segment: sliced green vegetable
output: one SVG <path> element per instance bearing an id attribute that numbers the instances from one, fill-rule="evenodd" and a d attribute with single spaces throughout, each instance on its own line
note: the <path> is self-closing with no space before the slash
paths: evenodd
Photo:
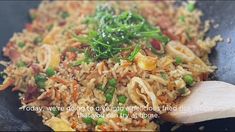
<path id="1" fill-rule="evenodd" d="M 54 106 L 51 110 L 51 114 L 52 112 L 54 116 L 56 116 L 60 114 L 60 111 L 55 107 Z"/>
<path id="2" fill-rule="evenodd" d="M 187 9 L 189 12 L 193 12 L 195 9 L 195 2 L 189 2 L 187 5 Z"/>
<path id="3" fill-rule="evenodd" d="M 0 78 L 6 78 L 8 76 L 5 72 L 1 71 L 3 72 L 0 72 Z"/>
<path id="4" fill-rule="evenodd" d="M 122 95 L 118 97 L 118 102 L 124 104 L 125 104 L 125 103 L 127 99 L 127 97 L 123 95 Z"/>
<path id="5" fill-rule="evenodd" d="M 87 124 L 92 124 L 93 122 L 93 118 L 89 117 L 85 117 L 84 119 L 83 117 L 83 122 Z"/>
<path id="6" fill-rule="evenodd" d="M 25 45 L 25 43 L 23 42 L 19 42 L 18 45 L 19 48 L 23 48 Z"/>
<path id="7" fill-rule="evenodd" d="M 181 65 L 182 61 L 181 57 L 176 57 L 175 60 L 175 64 L 179 65 L 180 63 Z"/>
<path id="8" fill-rule="evenodd" d="M 99 119 L 98 117 L 97 124 L 97 125 L 101 125 L 105 123 L 105 119 L 101 117 Z"/>
<path id="9" fill-rule="evenodd" d="M 49 67 L 46 69 L 46 73 L 48 77 L 50 77 L 54 75 L 55 75 L 55 70 L 53 68 Z"/>
<path id="10" fill-rule="evenodd" d="M 139 52 L 141 48 L 141 45 L 136 45 L 135 49 L 133 50 L 128 58 L 129 61 L 133 61 L 134 60 L 136 56 Z"/>
<path id="11" fill-rule="evenodd" d="M 189 74 L 188 75 L 184 75 L 183 78 L 183 79 L 186 83 L 187 85 L 192 86 L 194 82 L 193 76 Z"/>

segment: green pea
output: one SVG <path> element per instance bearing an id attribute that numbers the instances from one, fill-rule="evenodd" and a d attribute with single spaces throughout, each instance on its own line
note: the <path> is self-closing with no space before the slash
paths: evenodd
<path id="1" fill-rule="evenodd" d="M 117 82 L 116 79 L 112 78 L 114 79 L 109 80 L 108 84 L 111 86 L 116 87 Z"/>
<path id="2" fill-rule="evenodd" d="M 113 94 L 109 93 L 107 93 L 105 94 L 106 102 L 111 102 L 113 98 Z"/>
<path id="3" fill-rule="evenodd" d="M 125 109 L 118 111 L 118 115 L 122 117 L 127 117 L 128 115 L 128 111 Z"/>
<path id="4" fill-rule="evenodd" d="M 50 67 L 46 69 L 46 73 L 48 77 L 50 77 L 56 74 L 55 73 L 55 72 L 53 68 Z"/>
<path id="5" fill-rule="evenodd" d="M 19 42 L 18 45 L 19 48 L 23 48 L 25 45 L 25 43 L 23 42 Z"/>
<path id="6" fill-rule="evenodd" d="M 47 80 L 45 76 L 39 74 L 34 77 L 35 79 L 35 81 L 38 87 L 43 89 L 44 87 L 45 89 L 46 83 L 45 85 L 46 80 Z"/>
<path id="7" fill-rule="evenodd" d="M 104 122 L 105 124 L 105 122 L 104 118 L 100 117 L 99 119 L 98 117 L 97 124 L 98 125 L 102 125 Z"/>
<path id="8" fill-rule="evenodd" d="M 56 108 L 55 107 L 51 109 L 51 114 L 52 112 L 54 116 L 56 116 L 60 114 L 60 111 Z"/>
<path id="9" fill-rule="evenodd" d="M 43 38 L 42 40 L 42 37 L 39 36 L 35 38 L 33 42 L 34 44 L 38 44 L 42 42 Z"/>
<path id="10" fill-rule="evenodd" d="M 182 59 L 180 57 L 176 57 L 175 59 L 175 63 L 178 65 L 182 63 Z"/>
<path id="11" fill-rule="evenodd" d="M 18 66 L 16 67 L 26 67 L 27 66 L 26 63 L 20 60 L 16 65 Z"/>
<path id="12" fill-rule="evenodd" d="M 40 81 L 38 82 L 37 83 L 38 87 L 42 89 L 44 89 L 46 85 L 44 81 Z"/>
<path id="13" fill-rule="evenodd" d="M 84 119 L 83 117 L 83 122 L 87 124 L 92 124 L 93 122 L 93 118 L 89 117 L 85 117 Z"/>
<path id="14" fill-rule="evenodd" d="M 125 104 L 125 103 L 127 99 L 127 97 L 123 95 L 122 95 L 118 97 L 118 102 L 124 104 Z"/>
<path id="15" fill-rule="evenodd" d="M 187 85 L 192 86 L 194 82 L 193 76 L 189 74 L 184 76 L 183 77 L 184 82 L 185 81 Z"/>

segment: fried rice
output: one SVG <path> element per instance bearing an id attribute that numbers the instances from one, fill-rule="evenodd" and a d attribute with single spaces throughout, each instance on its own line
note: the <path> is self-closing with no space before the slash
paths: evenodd
<path id="1" fill-rule="evenodd" d="M 13 86 L 12 91 L 19 91 L 19 98 L 22 104 L 21 110 L 27 107 L 39 107 L 43 110 L 36 111 L 38 115 L 42 116 L 44 124 L 56 131 L 79 131 L 98 130 L 102 131 L 153 130 L 159 130 L 159 125 L 152 120 L 159 117 L 157 115 L 167 112 L 163 107 L 167 107 L 174 106 L 176 99 L 182 96 L 186 96 L 190 94 L 190 87 L 196 83 L 208 79 L 208 76 L 215 71 L 216 67 L 211 65 L 208 59 L 208 55 L 217 42 L 222 40 L 220 35 L 212 38 L 204 36 L 209 29 L 210 21 L 201 22 L 202 11 L 195 9 L 193 10 L 188 8 L 188 3 L 182 3 L 180 6 L 171 1 L 74 1 L 43 1 L 37 9 L 30 10 L 32 21 L 26 25 L 22 32 L 15 33 L 3 50 L 5 56 L 9 57 L 11 61 L 3 64 L 7 67 L 2 74 L 5 79 L 1 86 L 1 90 Z M 155 53 L 147 46 L 146 41 L 139 40 L 140 48 L 136 54 L 133 53 L 137 44 L 134 41 L 129 44 L 130 50 L 124 50 L 119 52 L 118 57 L 114 56 L 102 59 L 97 59 L 92 52 L 92 46 L 75 38 L 78 36 L 88 36 L 91 26 L 84 21 L 95 14 L 97 6 L 104 5 L 112 7 L 118 11 L 113 15 L 117 15 L 124 11 L 133 11 L 143 16 L 146 21 L 155 27 L 160 29 L 163 35 L 169 38 L 167 44 L 162 47 L 160 42 L 156 40 L 149 42 L 164 51 L 163 53 Z M 133 59 L 126 59 L 132 54 Z"/>

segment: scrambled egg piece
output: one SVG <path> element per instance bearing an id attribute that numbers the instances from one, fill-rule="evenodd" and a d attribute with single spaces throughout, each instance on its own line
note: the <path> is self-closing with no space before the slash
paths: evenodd
<path id="1" fill-rule="evenodd" d="M 157 63 L 157 58 L 149 56 L 142 55 L 141 53 L 138 53 L 135 58 L 135 61 L 137 64 L 141 69 L 150 71 L 156 69 Z"/>
<path id="2" fill-rule="evenodd" d="M 52 117 L 52 118 L 46 121 L 45 124 L 50 127 L 55 131 L 76 131 L 70 127 L 68 123 L 64 120 L 56 117 Z"/>

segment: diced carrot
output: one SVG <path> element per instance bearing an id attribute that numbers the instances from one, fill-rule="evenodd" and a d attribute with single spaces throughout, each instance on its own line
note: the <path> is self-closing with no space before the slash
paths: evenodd
<path id="1" fill-rule="evenodd" d="M 158 99 L 163 102 L 167 102 L 168 100 L 169 99 L 165 96 L 161 95 L 162 96 L 158 96 Z"/>
<path id="2" fill-rule="evenodd" d="M 139 126 L 142 127 L 146 126 L 146 121 L 145 123 L 143 119 L 141 122 L 140 120 Z"/>
<path id="3" fill-rule="evenodd" d="M 208 73 L 203 73 L 199 75 L 200 80 L 203 81 L 207 80 L 209 75 Z"/>
<path id="4" fill-rule="evenodd" d="M 74 130 L 76 128 L 77 124 L 76 120 L 75 122 L 74 120 L 71 124 L 73 124 L 71 126 Z"/>
<path id="5" fill-rule="evenodd" d="M 121 122 L 121 119 L 118 117 L 112 118 L 112 120 L 116 122 Z"/>
<path id="6" fill-rule="evenodd" d="M 106 129 L 104 125 L 100 125 L 99 128 L 101 131 L 106 131 Z"/>
<path id="7" fill-rule="evenodd" d="M 76 80 L 74 80 L 73 83 L 73 91 L 72 96 L 74 101 L 76 102 L 78 99 L 78 84 Z"/>
<path id="8" fill-rule="evenodd" d="M 68 85 L 69 82 L 68 81 L 61 78 L 54 76 L 56 77 L 51 77 L 52 80 L 56 82 L 61 83 L 65 85 Z"/>
<path id="9" fill-rule="evenodd" d="M 66 55 L 69 61 L 74 60 L 76 58 L 76 54 L 73 52 L 66 52 Z"/>

